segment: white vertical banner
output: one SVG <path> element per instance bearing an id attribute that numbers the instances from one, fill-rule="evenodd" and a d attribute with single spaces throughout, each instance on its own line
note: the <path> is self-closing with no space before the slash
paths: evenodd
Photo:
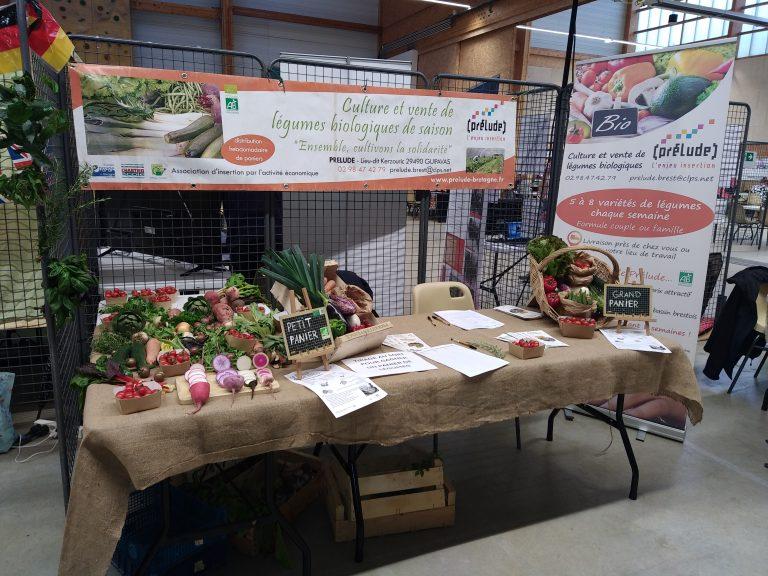
<path id="1" fill-rule="evenodd" d="M 554 232 L 569 244 L 599 245 L 614 254 L 623 268 L 630 267 L 633 281 L 638 283 L 640 267 L 645 271 L 645 281 L 654 287 L 654 333 L 679 341 L 694 362 L 724 144 L 736 42 L 729 40 L 636 54 L 618 59 L 588 61 L 577 64 L 560 183 Z M 636 407 L 638 417 L 678 428 L 685 428 L 685 410 L 660 405 L 655 407 L 628 399 L 628 415 Z"/>

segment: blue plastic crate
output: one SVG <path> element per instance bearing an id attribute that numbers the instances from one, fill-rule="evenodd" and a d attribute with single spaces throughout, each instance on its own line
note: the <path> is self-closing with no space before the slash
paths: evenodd
<path id="1" fill-rule="evenodd" d="M 132 576 L 135 572 L 160 531 L 162 520 L 162 508 L 161 487 L 154 486 L 132 495 L 125 526 L 111 562 L 123 576 Z M 188 576 L 201 574 L 226 563 L 228 544 L 226 534 L 194 541 L 186 541 L 165 546 L 159 549 L 146 572 L 146 576 Z M 184 491 L 171 486 L 169 490 L 170 498 L 170 536 L 183 531 L 209 528 L 226 523 L 228 519 L 226 509 L 215 508 Z"/>

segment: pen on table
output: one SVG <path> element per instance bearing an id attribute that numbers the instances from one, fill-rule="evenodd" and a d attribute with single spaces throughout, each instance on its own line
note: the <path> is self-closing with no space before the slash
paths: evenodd
<path id="1" fill-rule="evenodd" d="M 433 315 L 432 318 L 439 321 L 448 326 L 451 326 L 451 324 L 442 318 L 437 315 Z"/>
<path id="2" fill-rule="evenodd" d="M 455 342 L 473 350 L 475 350 L 478 348 L 475 345 L 465 342 L 451 338 L 451 341 Z"/>
<path id="3" fill-rule="evenodd" d="M 428 315 L 427 318 L 430 323 L 434 326 L 437 326 L 432 318 L 432 316 L 430 315 Z"/>

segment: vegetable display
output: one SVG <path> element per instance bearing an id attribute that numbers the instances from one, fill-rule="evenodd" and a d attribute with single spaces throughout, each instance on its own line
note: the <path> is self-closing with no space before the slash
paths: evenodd
<path id="1" fill-rule="evenodd" d="M 547 264 L 540 279 L 544 292 L 537 297 L 546 297 L 546 302 L 557 314 L 584 318 L 601 317 L 604 309 L 603 294 L 604 283 L 598 274 L 598 264 L 595 258 L 585 251 L 568 250 Z M 558 236 L 543 236 L 532 239 L 528 244 L 528 253 L 539 263 L 556 251 L 566 247 L 566 243 Z"/>

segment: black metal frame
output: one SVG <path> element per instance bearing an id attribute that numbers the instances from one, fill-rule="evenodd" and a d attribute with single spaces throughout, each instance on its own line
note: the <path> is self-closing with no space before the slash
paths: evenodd
<path id="1" fill-rule="evenodd" d="M 243 492 L 237 488 L 225 469 L 218 467 L 219 474 L 227 485 L 231 486 L 248 507 L 254 515 L 253 519 L 230 523 L 201 530 L 186 531 L 171 535 L 169 533 L 171 522 L 169 480 L 162 481 L 161 493 L 162 524 L 158 535 L 142 560 L 134 576 L 144 576 L 156 554 L 163 546 L 183 541 L 196 540 L 214 536 L 232 534 L 260 524 L 272 524 L 277 523 L 302 554 L 302 576 L 311 576 L 311 551 L 302 537 L 280 512 L 274 500 L 275 472 L 275 452 L 270 452 L 263 455 L 249 458 L 239 464 L 239 468 L 247 467 L 261 460 L 264 464 L 264 499 L 270 514 L 260 516 L 255 507 Z"/>
<path id="2" fill-rule="evenodd" d="M 371 67 L 308 61 L 303 59 L 276 59 L 266 71 L 262 61 L 254 55 L 242 52 L 83 35 L 71 36 L 74 41 L 89 42 L 111 46 L 127 46 L 139 50 L 165 50 L 225 57 L 229 56 L 256 60 L 266 74 L 276 77 L 273 70 L 282 63 L 329 68 L 369 74 L 396 75 L 408 77 L 423 88 L 441 91 L 446 83 L 455 82 L 473 83 L 494 82 L 505 88 L 506 92 L 522 97 L 531 97 L 553 92 L 555 100 L 554 107 L 548 105 L 543 111 L 552 115 L 546 140 L 547 164 L 543 171 L 538 209 L 539 214 L 546 212 L 546 220 L 537 231 L 552 231 L 568 110 L 569 88 L 503 79 L 444 74 L 436 76 L 431 84 L 421 72 L 394 71 Z M 72 359 L 60 365 L 56 342 L 62 338 L 55 332 L 50 318 L 48 318 L 48 333 L 51 357 L 57 418 L 66 425 L 60 427 L 60 433 L 64 435 L 64 448 L 61 452 L 63 481 L 66 500 L 77 441 L 78 419 L 67 413 L 77 410 L 66 394 L 69 377 L 74 368 Z M 332 451 L 350 478 L 357 521 L 355 559 L 361 562 L 363 555 L 364 531 L 357 472 L 357 461 L 366 446 L 348 446 L 346 459 L 336 446 L 331 446 Z M 430 191 L 417 191 L 417 200 L 419 204 L 417 282 L 426 282 L 429 278 L 428 242 L 430 231 Z M 637 498 L 638 468 L 622 417 L 624 398 L 623 394 L 618 397 L 615 419 L 586 405 L 579 405 L 585 412 L 619 430 L 632 471 L 632 479 L 629 498 Z M 282 240 L 276 224 L 275 207 L 282 202 L 280 192 L 266 193 L 267 224 L 264 228 L 265 240 L 269 246 L 278 246 Z M 488 281 L 481 285 L 482 291 L 491 293 L 497 304 L 500 298 L 496 288 L 503 276 L 512 271 L 524 258 L 506 268 L 501 275 L 494 272 L 489 290 Z M 305 574 L 310 564 L 309 549 L 293 528 L 280 523 L 303 552 Z M 84 349 L 87 342 L 87 321 L 95 311 L 92 306 L 77 322 L 78 338 Z M 71 222 L 69 250 L 74 250 L 81 239 L 75 222 Z M 269 490 L 266 499 L 271 512 L 269 519 L 282 522 Z M 273 454 L 264 455 L 266 473 L 274 479 Z M 554 419 L 559 410 L 554 410 L 549 417 L 547 439 L 552 440 Z M 170 541 L 166 528 L 156 543 L 155 553 L 163 541 Z M 527 280 L 518 289 L 518 303 L 525 293 Z M 165 491 L 164 519 L 167 523 L 167 491 Z M 235 528 L 228 526 L 212 529 L 228 531 Z M 91 263 L 97 268 L 95 255 L 91 255 Z M 515 424 L 519 443 L 519 420 Z M 71 150 L 65 150 L 64 157 L 71 157 Z M 23 8 L 24 0 L 16 0 Z M 730 258 L 730 242 L 726 264 Z M 28 55 L 28 50 L 23 49 L 22 53 Z M 498 252 L 494 258 L 498 264 Z M 46 316 L 50 315 L 46 305 Z"/>
<path id="3" fill-rule="evenodd" d="M 636 500 L 637 496 L 639 477 L 639 469 L 623 418 L 624 400 L 626 396 L 622 393 L 617 395 L 617 400 L 615 414 L 614 418 L 596 409 L 592 406 L 588 404 L 577 404 L 578 407 L 590 416 L 599 420 L 618 430 L 621 436 L 624 447 L 631 470 L 631 477 L 630 488 L 628 498 L 632 500 Z M 548 418 L 546 441 L 553 441 L 553 430 L 555 418 L 561 409 L 557 408 L 552 410 Z"/>

